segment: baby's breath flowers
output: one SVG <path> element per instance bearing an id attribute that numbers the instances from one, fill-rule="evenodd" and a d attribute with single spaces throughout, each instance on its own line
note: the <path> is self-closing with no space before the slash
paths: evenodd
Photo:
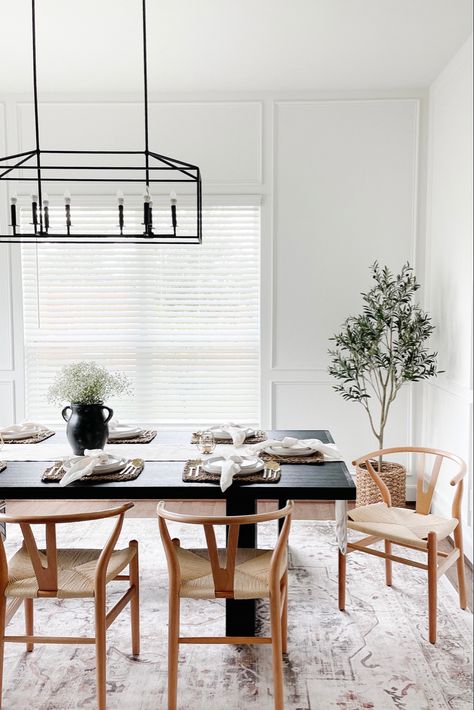
<path id="1" fill-rule="evenodd" d="M 127 376 L 121 372 L 112 373 L 102 366 L 93 361 L 83 361 L 64 366 L 57 375 L 54 382 L 50 388 L 48 394 L 49 401 L 60 404 L 66 402 L 77 404 L 102 404 L 112 396 L 130 392 L 130 382 Z"/>

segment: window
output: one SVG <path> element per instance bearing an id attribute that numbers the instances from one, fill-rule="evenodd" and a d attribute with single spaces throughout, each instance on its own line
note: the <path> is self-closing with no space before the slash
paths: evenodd
<path id="1" fill-rule="evenodd" d="M 80 360 L 96 360 L 111 369 L 125 371 L 132 381 L 134 394 L 111 403 L 120 420 L 177 424 L 203 424 L 230 420 L 253 423 L 259 422 L 260 207 L 256 205 L 226 205 L 207 206 L 203 213 L 204 240 L 202 246 L 115 245 L 22 245 L 22 254 L 27 418 L 53 423 L 59 419 L 58 407 L 47 402 L 47 390 L 59 368 L 68 363 Z M 76 222 L 83 218 L 88 224 L 109 222 L 113 227 L 117 218 L 115 212 L 83 207 L 75 213 Z M 133 218 L 139 219 L 138 209 Z"/>

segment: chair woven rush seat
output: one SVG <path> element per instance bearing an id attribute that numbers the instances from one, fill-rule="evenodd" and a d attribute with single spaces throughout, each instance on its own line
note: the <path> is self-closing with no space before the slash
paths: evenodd
<path id="1" fill-rule="evenodd" d="M 238 548 L 236 552 L 236 558 L 232 599 L 242 599 L 269 598 L 270 572 L 273 550 Z M 175 546 L 180 569 L 181 581 L 179 596 L 183 598 L 206 599 L 218 598 L 220 594 L 215 589 L 212 566 L 207 549 L 190 550 Z M 280 565 L 279 579 L 283 579 L 287 566 L 287 555 L 285 550 Z M 226 559 L 225 550 L 219 549 L 218 556 L 221 568 L 225 567 Z M 225 597 L 230 598 L 227 592 Z"/>
<path id="2" fill-rule="evenodd" d="M 95 592 L 95 574 L 98 560 L 103 550 L 98 549 L 57 549 L 57 556 L 57 598 L 82 598 L 93 597 Z M 9 561 L 9 570 L 8 584 L 5 590 L 5 596 L 13 598 L 36 598 L 42 596 L 29 554 L 27 550 L 23 545 Z M 126 548 L 122 550 L 115 550 L 112 554 L 106 571 L 106 584 L 110 582 L 129 565 L 135 553 L 133 548 Z M 47 566 L 46 550 L 38 550 L 43 567 Z"/>
<path id="3" fill-rule="evenodd" d="M 412 545 L 421 549 L 427 549 L 427 541 L 429 532 L 435 532 L 438 540 L 442 540 L 452 533 L 458 524 L 458 519 L 447 519 L 431 514 L 421 515 L 410 509 L 389 507 L 384 503 L 376 503 L 349 511 L 348 528 L 371 535 L 382 537 L 396 543 Z"/>

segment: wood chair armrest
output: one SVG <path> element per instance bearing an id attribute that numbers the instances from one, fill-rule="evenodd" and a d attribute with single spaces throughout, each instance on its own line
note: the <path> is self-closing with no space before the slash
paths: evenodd
<path id="1" fill-rule="evenodd" d="M 465 476 L 467 472 L 467 468 L 465 462 L 462 462 L 463 464 L 458 472 L 450 481 L 450 486 L 454 486 L 458 484 L 462 481 Z"/>
<path id="2" fill-rule="evenodd" d="M 456 489 L 453 497 L 452 504 L 451 513 L 452 517 L 460 521 L 461 519 L 461 508 L 463 492 L 463 477 L 461 476 L 457 483 L 454 478 L 450 483 L 452 485 L 456 485 Z"/>
<path id="3" fill-rule="evenodd" d="M 372 465 L 368 458 L 363 461 L 365 463 L 367 471 L 375 484 L 378 488 L 381 494 L 383 500 L 387 506 L 387 507 L 391 507 L 392 504 L 390 491 L 379 475 L 375 470 Z M 354 466 L 361 464 L 361 458 L 352 462 Z"/>

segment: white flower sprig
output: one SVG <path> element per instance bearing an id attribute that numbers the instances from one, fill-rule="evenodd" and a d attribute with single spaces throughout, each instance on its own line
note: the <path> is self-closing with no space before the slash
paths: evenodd
<path id="1" fill-rule="evenodd" d="M 48 401 L 60 404 L 64 402 L 79 404 L 102 404 L 112 396 L 130 392 L 131 386 L 128 377 L 123 373 L 118 372 L 112 373 L 102 366 L 93 361 L 83 361 L 70 364 L 62 368 L 48 392 Z"/>

